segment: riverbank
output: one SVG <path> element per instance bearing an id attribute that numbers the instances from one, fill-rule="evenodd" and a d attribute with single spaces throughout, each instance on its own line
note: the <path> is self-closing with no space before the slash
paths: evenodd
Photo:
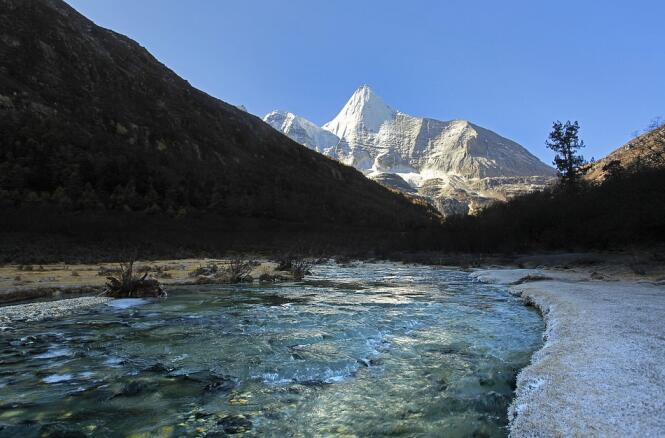
<path id="1" fill-rule="evenodd" d="M 511 437 L 547 436 L 665 436 L 665 335 L 662 328 L 665 317 L 665 286 L 658 280 L 628 280 L 581 270 L 515 269 L 480 270 L 471 274 L 479 280 L 509 286 L 512 292 L 541 310 L 547 324 L 544 347 L 534 354 L 531 364 L 520 372 L 517 381 L 517 395 L 509 410 Z"/>
<path id="2" fill-rule="evenodd" d="M 80 297 L 53 301 L 48 301 L 10 306 L 0 307 L 0 329 L 16 322 L 32 322 L 54 318 L 61 318 L 70 315 L 76 311 L 108 302 L 112 298 L 104 297 Z"/>
<path id="3" fill-rule="evenodd" d="M 533 356 L 531 365 L 522 370 L 517 380 L 517 396 L 509 411 L 511 434 L 516 437 L 585 435 L 600 436 L 652 436 L 665 434 L 665 359 L 665 338 L 662 327 L 665 316 L 665 287 L 661 270 L 647 265 L 640 270 L 623 265 L 594 263 L 592 268 L 571 263 L 568 256 L 556 263 L 567 268 L 511 269 L 480 269 L 471 274 L 480 281 L 505 285 L 515 294 L 540 309 L 547 323 L 545 346 Z M 69 293 L 93 295 L 66 299 L 0 307 L 0 327 L 16 321 L 35 321 L 71 315 L 77 310 L 103 303 L 107 298 L 94 296 L 105 281 L 104 273 L 114 265 L 60 265 L 0 267 L 0 297 L 27 300 L 67 297 Z M 207 259 L 141 262 L 140 266 L 149 267 L 167 285 L 191 284 L 197 280 L 189 274 L 199 268 L 228 261 Z M 253 276 L 275 271 L 275 263 L 263 262 L 254 267 Z M 543 264 L 542 256 L 519 263 Z"/>
<path id="4" fill-rule="evenodd" d="M 0 305 L 23 303 L 39 300 L 55 300 L 99 295 L 103 290 L 108 277 L 118 274 L 118 263 L 86 264 L 60 264 L 8 265 L 0 266 Z M 215 281 L 201 272 L 202 268 L 215 267 L 222 269 L 230 263 L 228 259 L 206 259 L 157 260 L 137 262 L 135 268 L 140 273 L 146 272 L 151 276 L 158 279 L 161 284 L 167 286 L 192 284 Z M 290 279 L 290 273 L 276 271 L 277 263 L 265 260 L 260 260 L 253 263 L 253 267 L 249 275 L 256 280 L 264 274 L 281 279 Z"/>
<path id="5" fill-rule="evenodd" d="M 110 298 L 101 296 L 108 276 L 116 275 L 117 264 L 53 264 L 51 265 L 10 265 L 0 266 L 0 326 L 5 326 L 18 321 L 31 322 L 68 316 L 76 311 L 107 302 Z M 215 266 L 223 269 L 230 261 L 222 259 L 184 259 L 176 260 L 144 261 L 137 263 L 137 269 L 157 278 L 161 284 L 167 287 L 193 284 L 212 283 L 216 279 L 201 274 L 200 270 Z M 291 273 L 278 271 L 276 262 L 264 261 L 255 262 L 249 275 L 256 280 L 263 275 L 284 281 L 291 278 Z"/>

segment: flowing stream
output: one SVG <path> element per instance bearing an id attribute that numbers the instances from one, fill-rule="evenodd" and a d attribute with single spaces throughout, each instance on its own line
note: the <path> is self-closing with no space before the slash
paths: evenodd
<path id="1" fill-rule="evenodd" d="M 0 437 L 85 436 L 223 436 L 240 432 L 248 436 L 449 436 L 506 436 L 507 409 L 512 399 L 516 373 L 529 362 L 531 354 L 541 346 L 544 324 L 539 315 L 501 287 L 474 282 L 465 272 L 432 267 L 384 263 L 362 263 L 345 267 L 334 264 L 317 265 L 312 276 L 302 283 L 260 285 L 171 287 L 167 300 L 117 300 L 62 320 L 13 325 L 0 331 Z"/>

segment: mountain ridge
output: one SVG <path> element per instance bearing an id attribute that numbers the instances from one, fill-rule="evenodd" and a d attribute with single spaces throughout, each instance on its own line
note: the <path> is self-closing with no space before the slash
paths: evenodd
<path id="1" fill-rule="evenodd" d="M 305 143 L 301 138 L 266 116 L 264 120 L 293 139 L 359 170 L 371 178 L 381 174 L 396 174 L 436 205 L 451 204 L 435 198 L 447 197 L 463 201 L 472 212 L 485 205 L 492 199 L 504 199 L 515 194 L 544 187 L 555 175 L 554 169 L 546 165 L 522 146 L 489 130 L 465 120 L 442 121 L 426 117 L 415 117 L 394 109 L 387 104 L 368 85 L 361 85 L 334 118 L 319 128 L 320 132 L 330 131 L 339 141 L 335 147 L 330 147 L 334 138 L 329 138 L 327 147 L 319 147 L 311 135 Z M 514 178 L 528 178 L 521 191 L 514 184 Z M 302 125 L 317 126 L 303 117 L 294 115 Z M 468 184 L 461 184 L 452 180 L 451 175 L 467 179 Z M 507 187 L 503 191 L 497 181 L 502 178 L 508 178 Z M 494 179 L 491 185 L 494 189 L 483 188 L 482 180 Z M 432 181 L 441 181 L 435 196 L 431 190 Z M 394 188 L 400 188 L 386 183 L 397 179 L 381 177 L 381 182 Z M 450 210 L 439 208 L 442 213 L 449 214 Z M 422 190 L 428 181 L 428 190 Z"/>
<path id="2" fill-rule="evenodd" d="M 0 0 L 0 180 L 0 204 L 4 211 L 38 205 L 48 206 L 55 212 L 142 215 L 149 221 L 151 217 L 164 216 L 184 221 L 190 215 L 215 215 L 242 227 L 246 218 L 262 224 L 262 231 L 277 230 L 281 224 L 298 224 L 298 229 L 319 230 L 373 228 L 379 231 L 406 231 L 435 225 L 438 219 L 432 211 L 363 177 L 358 171 L 300 145 L 244 111 L 192 87 L 133 40 L 94 24 L 61 0 Z M 19 226 L 27 226 L 31 221 L 18 221 Z"/>

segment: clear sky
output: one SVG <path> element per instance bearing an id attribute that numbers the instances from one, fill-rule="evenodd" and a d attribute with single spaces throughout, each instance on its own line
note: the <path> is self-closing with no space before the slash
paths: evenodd
<path id="1" fill-rule="evenodd" d="M 286 109 L 320 124 L 332 119 L 357 87 L 366 82 L 394 108 L 409 114 L 447 120 L 462 117 L 521 143 L 549 164 L 552 154 L 543 146 L 553 120 L 579 120 L 587 147 L 584 156 L 599 158 L 628 140 L 633 132 L 644 128 L 655 116 L 665 116 L 665 0 L 399 0 L 192 0 L 67 0 L 70 4 L 97 23 L 135 39 L 194 86 L 230 103 L 245 105 L 250 112 L 262 116 L 273 109 Z"/>

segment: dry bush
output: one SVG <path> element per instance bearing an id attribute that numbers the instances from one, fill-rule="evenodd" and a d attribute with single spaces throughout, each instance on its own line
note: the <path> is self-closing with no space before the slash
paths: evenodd
<path id="1" fill-rule="evenodd" d="M 225 279 L 230 283 L 238 283 L 248 281 L 252 281 L 250 274 L 256 264 L 254 261 L 246 259 L 241 256 L 235 256 L 230 261 L 224 272 Z"/>
<path id="2" fill-rule="evenodd" d="M 311 268 L 314 264 L 312 260 L 301 256 L 289 255 L 281 257 L 278 261 L 278 265 L 276 269 L 279 271 L 286 271 L 290 272 L 295 280 L 302 280 L 307 275 L 311 273 Z"/>
<path id="3" fill-rule="evenodd" d="M 128 261 L 119 263 L 119 274 L 116 276 L 111 276 L 107 277 L 106 289 L 103 294 L 115 298 L 140 297 L 166 297 L 166 293 L 156 279 L 152 278 L 148 278 L 148 272 L 143 273 L 140 277 L 134 267 L 135 259 L 131 257 Z"/>

